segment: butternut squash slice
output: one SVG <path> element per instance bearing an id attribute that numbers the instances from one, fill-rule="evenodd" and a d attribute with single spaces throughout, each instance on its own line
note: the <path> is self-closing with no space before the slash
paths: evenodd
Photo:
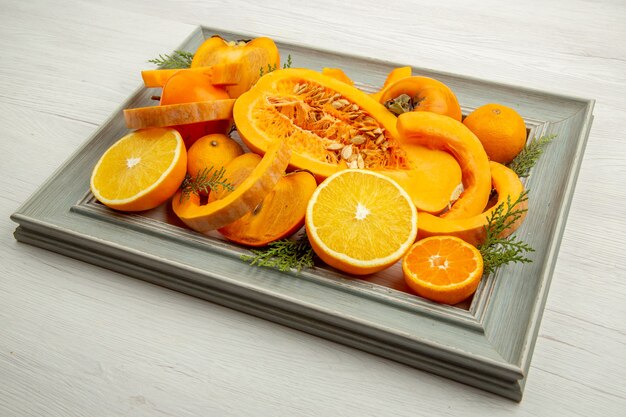
<path id="1" fill-rule="evenodd" d="M 269 148 L 262 159 L 247 178 L 238 185 L 235 190 L 223 198 L 201 205 L 200 196 L 192 194 L 187 198 L 181 198 L 181 190 L 177 192 L 172 199 L 173 212 L 189 227 L 194 230 L 203 233 L 218 229 L 235 221 L 256 208 L 270 191 L 271 191 L 282 176 L 288 164 L 291 153 L 285 141 L 278 141 Z"/>
<path id="2" fill-rule="evenodd" d="M 460 122 L 446 116 L 429 112 L 409 112 L 401 114 L 398 118 L 397 128 L 401 139 L 401 146 L 422 145 L 432 149 L 445 150 L 455 157 L 460 165 L 464 190 L 448 211 L 441 216 L 451 219 L 466 218 L 482 213 L 489 199 L 491 188 L 491 176 L 488 157 L 478 138 Z"/>
<path id="3" fill-rule="evenodd" d="M 468 218 L 454 219 L 438 217 L 424 212 L 418 213 L 419 228 L 418 233 L 418 240 L 430 236 L 449 235 L 458 237 L 473 245 L 477 246 L 484 242 L 486 221 L 492 214 L 496 207 L 501 204 L 507 204 L 507 200 L 512 203 L 518 199 L 524 188 L 518 176 L 512 170 L 501 164 L 491 161 L 490 168 L 492 185 L 497 193 L 497 202 L 482 213 Z M 521 216 L 500 237 L 506 237 L 513 233 L 523 223 L 526 213 Z M 527 208 L 527 201 L 523 201 L 516 206 L 517 210 Z"/>
<path id="4" fill-rule="evenodd" d="M 145 88 L 150 88 L 163 87 L 172 75 L 180 71 L 187 72 L 196 72 L 207 76 L 211 79 L 211 83 L 218 86 L 235 85 L 241 80 L 242 74 L 242 65 L 238 63 L 227 63 L 225 64 L 216 64 L 211 66 L 182 69 L 165 69 L 143 70 L 141 73 Z"/>
<path id="5" fill-rule="evenodd" d="M 229 240 L 243 245 L 257 247 L 264 246 L 274 241 L 290 236 L 303 226 L 308 202 L 317 186 L 315 179 L 311 174 L 305 171 L 296 171 L 283 176 L 257 207 L 234 222 L 217 230 Z"/>
<path id="6" fill-rule="evenodd" d="M 282 69 L 265 75 L 247 92 L 238 98 L 233 110 L 233 115 L 239 134 L 248 147 L 257 153 L 263 154 L 273 142 L 282 140 L 286 141 L 292 151 L 290 169 L 301 169 L 311 171 L 319 182 L 341 169 L 354 168 L 374 170 L 394 177 L 409 194 L 419 210 L 436 213 L 446 208 L 450 201 L 450 197 L 461 180 L 461 169 L 455 159 L 445 151 L 428 149 L 420 145 L 410 144 L 411 151 L 407 152 L 401 146 L 396 126 L 397 118 L 382 105 L 360 90 L 336 79 L 308 69 Z"/>
<path id="7" fill-rule="evenodd" d="M 239 72 L 240 78 L 236 85 L 225 86 L 230 98 L 236 98 L 249 89 L 260 77 L 262 72 L 266 73 L 277 68 L 280 64 L 280 55 L 277 47 L 272 39 L 265 37 L 256 38 L 248 42 L 241 41 L 237 42 L 229 42 L 218 36 L 213 36 L 202 43 L 195 53 L 190 68 L 208 67 L 218 64 L 227 64 L 236 63 L 241 66 Z"/>
<path id="8" fill-rule="evenodd" d="M 126 126 L 131 129 L 138 129 L 152 127 L 160 127 L 180 125 L 201 122 L 217 120 L 223 120 L 232 118 L 232 112 L 235 101 L 234 99 L 224 99 L 220 100 L 215 100 L 155 106 L 127 109 L 123 110 Z"/>

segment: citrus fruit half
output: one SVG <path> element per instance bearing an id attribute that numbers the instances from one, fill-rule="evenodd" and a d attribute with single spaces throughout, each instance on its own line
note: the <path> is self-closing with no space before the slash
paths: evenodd
<path id="1" fill-rule="evenodd" d="M 407 285 L 420 296 L 437 302 L 451 305 L 459 303 L 474 293 L 481 279 L 483 271 L 483 259 L 477 248 L 461 239 L 453 236 L 435 236 L 420 240 L 412 245 L 402 262 L 403 273 Z"/>
<path id="2" fill-rule="evenodd" d="M 135 131 L 123 137 L 111 146 L 102 156 L 95 166 L 90 181 L 90 188 L 95 197 L 103 204 L 111 208 L 124 211 L 141 211 L 157 207 L 173 195 L 179 187 L 186 173 L 186 150 L 181 135 L 173 128 L 152 128 Z"/>
<path id="3" fill-rule="evenodd" d="M 321 183 L 313 194 L 307 207 L 305 222 L 308 238 L 316 254 L 327 264 L 350 274 L 361 275 L 377 272 L 394 264 L 405 254 L 415 240 L 417 233 L 417 211 L 406 191 L 387 176 L 372 171 L 353 169 L 347 169 L 333 174 Z"/>

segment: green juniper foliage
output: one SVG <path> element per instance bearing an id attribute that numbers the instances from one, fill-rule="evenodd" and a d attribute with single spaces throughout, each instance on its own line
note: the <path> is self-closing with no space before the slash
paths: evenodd
<path id="1" fill-rule="evenodd" d="M 485 227 L 486 235 L 485 241 L 478 248 L 483 258 L 484 268 L 484 273 L 487 274 L 494 272 L 502 265 L 510 263 L 528 263 L 532 261 L 525 256 L 528 252 L 534 252 L 534 249 L 513 235 L 506 238 L 499 237 L 503 232 L 520 218 L 528 210 L 525 208 L 518 208 L 517 205 L 528 200 L 528 192 L 524 191 L 513 203 L 508 197 L 506 203 L 502 203 L 495 208 L 491 215 L 487 219 L 488 223 Z"/>
<path id="2" fill-rule="evenodd" d="M 531 168 L 535 165 L 542 154 L 545 148 L 556 136 L 554 135 L 544 136 L 531 142 L 527 145 L 524 148 L 508 166 L 520 177 L 524 177 L 528 176 Z"/>
<path id="3" fill-rule="evenodd" d="M 152 59 L 147 62 L 155 64 L 162 69 L 179 69 L 190 68 L 191 64 L 194 54 L 186 51 L 177 50 L 170 54 L 160 54 L 158 58 Z"/>
<path id="4" fill-rule="evenodd" d="M 313 251 L 308 240 L 306 233 L 304 233 L 297 239 L 284 239 L 273 242 L 264 248 L 256 250 L 252 250 L 252 255 L 242 255 L 241 259 L 251 265 L 273 268 L 282 271 L 287 271 L 293 269 L 299 272 L 303 269 L 314 265 Z"/>
<path id="5" fill-rule="evenodd" d="M 262 77 L 264 74 L 272 72 L 276 70 L 277 69 L 277 65 L 275 63 L 272 67 L 272 65 L 268 64 L 267 67 L 267 72 L 265 72 L 265 70 L 262 66 L 260 69 L 260 76 Z M 283 65 L 283 69 L 291 68 L 292 64 L 292 60 L 291 55 L 288 55 L 287 61 Z"/>
<path id="6" fill-rule="evenodd" d="M 196 177 L 191 177 L 188 173 L 185 177 L 181 185 L 181 201 L 188 198 L 191 193 L 198 195 L 201 193 L 207 193 L 211 190 L 216 190 L 221 187 L 230 191 L 234 189 L 233 185 L 228 182 L 224 177 L 225 170 L 223 166 L 218 170 L 214 170 L 213 165 L 209 168 L 205 168 L 196 175 Z"/>

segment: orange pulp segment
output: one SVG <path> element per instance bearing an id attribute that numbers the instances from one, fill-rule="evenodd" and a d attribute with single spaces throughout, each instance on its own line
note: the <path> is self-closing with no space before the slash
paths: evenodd
<path id="1" fill-rule="evenodd" d="M 392 265 L 403 256 L 415 240 L 417 233 L 417 211 L 408 194 L 402 187 L 388 177 L 374 171 L 347 169 L 333 174 L 321 183 L 313 194 L 307 207 L 305 222 L 308 237 L 315 252 L 324 262 L 340 270 L 351 274 L 360 275 L 374 273 Z"/>
<path id="2" fill-rule="evenodd" d="M 96 198 L 105 205 L 111 208 L 126 211 L 139 211 L 151 209 L 163 203 L 175 193 L 185 176 L 187 159 L 184 143 L 181 136 L 174 128 L 156 128 L 139 130 L 126 135 L 110 147 L 102 156 L 95 166 L 91 177 L 90 188 Z"/>
<path id="3" fill-rule="evenodd" d="M 413 245 L 403 260 L 402 265 L 404 277 L 408 286 L 420 296 L 441 303 L 454 305 L 462 301 L 475 292 L 483 273 L 483 259 L 477 248 L 459 238 L 451 236 L 435 236 L 420 240 Z"/>

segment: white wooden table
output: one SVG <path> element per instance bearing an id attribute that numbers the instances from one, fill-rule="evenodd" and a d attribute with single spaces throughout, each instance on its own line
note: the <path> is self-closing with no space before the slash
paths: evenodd
<path id="1" fill-rule="evenodd" d="M 108 0 L 107 5 L 95 0 L 34 1 L 0 0 L 0 243 L 0 416 L 456 416 L 460 415 L 581 416 L 626 416 L 626 185 L 626 3 L 620 0 L 589 1 L 375 2 L 296 2 Z M 15 241 L 9 216 L 72 154 L 140 83 L 139 72 L 150 58 L 174 49 L 198 24 L 344 52 L 544 90 L 596 99 L 595 117 L 553 279 L 523 399 L 520 404 L 344 346 Z"/>

